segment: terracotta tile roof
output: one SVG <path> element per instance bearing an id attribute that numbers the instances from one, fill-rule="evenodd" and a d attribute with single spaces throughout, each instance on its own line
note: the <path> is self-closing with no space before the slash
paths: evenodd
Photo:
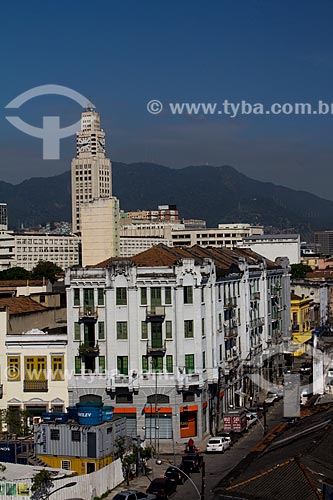
<path id="1" fill-rule="evenodd" d="M 0 288 L 5 287 L 16 287 L 35 286 L 43 286 L 43 283 L 46 287 L 47 283 L 48 282 L 43 282 L 43 280 L 4 280 L 0 281 Z"/>
<path id="2" fill-rule="evenodd" d="M 19 296 L 21 297 L 0 298 L 0 307 L 8 307 L 10 315 L 20 314 L 24 314 L 43 311 L 47 311 L 47 308 L 43 306 L 29 297 L 23 296 Z"/>
<path id="3" fill-rule="evenodd" d="M 114 257 L 90 267 L 104 268 L 116 261 L 130 261 L 139 267 L 154 267 L 163 266 L 170 267 L 174 265 L 182 259 L 187 258 L 193 259 L 197 262 L 202 263 L 204 259 L 212 259 L 218 269 L 224 274 L 233 269 L 233 272 L 238 272 L 238 267 L 239 259 L 243 258 L 251 264 L 256 264 L 260 261 L 265 260 L 269 269 L 280 267 L 271 261 L 248 249 L 237 249 L 231 250 L 223 247 L 219 248 L 211 247 L 202 247 L 198 245 L 191 247 L 170 247 L 160 244 L 149 249 L 134 256 L 125 258 Z"/>

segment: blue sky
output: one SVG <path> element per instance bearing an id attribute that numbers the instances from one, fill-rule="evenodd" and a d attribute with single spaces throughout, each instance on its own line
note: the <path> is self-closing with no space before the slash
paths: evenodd
<path id="1" fill-rule="evenodd" d="M 61 160 L 41 160 L 42 142 L 16 131 L 5 119 L 6 114 L 17 114 L 29 123 L 40 126 L 44 115 L 60 115 L 63 126 L 78 120 L 81 109 L 78 105 L 64 98 L 52 96 L 37 98 L 24 105 L 17 113 L 3 110 L 6 104 L 22 92 L 36 86 L 50 83 L 68 86 L 90 98 L 102 115 L 102 124 L 106 132 L 109 156 L 117 162 L 151 161 L 176 168 L 194 164 L 231 165 L 251 177 L 310 191 L 333 200 L 331 191 L 333 146 L 333 116 L 263 116 L 245 116 L 232 119 L 224 117 L 175 117 L 166 112 L 154 117 L 147 112 L 146 103 L 151 99 L 159 99 L 164 103 L 178 101 L 213 102 L 246 100 L 250 102 L 315 102 L 320 99 L 333 103 L 333 81 L 332 34 L 333 3 L 329 0 L 279 0 L 181 0 L 157 1 L 143 0 L 51 1 L 25 1 L 2 4 L 0 53 L 2 66 L 0 120 L 0 179 L 15 183 L 33 176 L 51 176 L 69 169 L 75 146 L 73 137 L 61 142 Z"/>

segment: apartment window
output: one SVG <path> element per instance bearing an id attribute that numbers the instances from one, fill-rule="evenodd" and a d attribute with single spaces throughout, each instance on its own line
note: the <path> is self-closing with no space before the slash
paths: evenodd
<path id="1" fill-rule="evenodd" d="M 61 468 L 65 470 L 71 470 L 71 461 L 69 460 L 62 460 L 61 463 Z"/>
<path id="2" fill-rule="evenodd" d="M 144 372 L 148 372 L 149 361 L 148 360 L 148 356 L 144 355 L 142 357 L 142 371 Z"/>
<path id="3" fill-rule="evenodd" d="M 99 356 L 99 374 L 105 374 L 105 356 Z"/>
<path id="4" fill-rule="evenodd" d="M 126 287 L 117 287 L 116 290 L 116 305 L 127 305 L 127 291 Z"/>
<path id="5" fill-rule="evenodd" d="M 194 372 L 195 368 L 194 354 L 185 354 L 185 370 L 186 374 L 190 374 Z"/>
<path id="6" fill-rule="evenodd" d="M 20 381 L 21 377 L 20 370 L 20 357 L 18 356 L 8 356 L 7 361 L 7 373 L 8 381 Z"/>
<path id="7" fill-rule="evenodd" d="M 128 356 L 118 356 L 117 359 L 117 368 L 118 374 L 123 375 L 128 375 Z"/>
<path id="8" fill-rule="evenodd" d="M 170 305 L 172 303 L 171 296 L 171 287 L 166 287 L 165 290 L 165 303 L 166 305 Z"/>
<path id="9" fill-rule="evenodd" d="M 223 355 L 223 346 L 221 343 L 219 346 L 219 360 L 222 361 Z"/>
<path id="10" fill-rule="evenodd" d="M 74 306 L 79 306 L 80 304 L 80 289 L 78 288 L 74 288 L 73 292 L 74 296 Z"/>
<path id="11" fill-rule="evenodd" d="M 156 287 L 152 287 L 151 290 L 151 306 L 161 306 L 161 288 Z"/>
<path id="12" fill-rule="evenodd" d="M 141 305 L 147 305 L 147 289 L 146 287 L 142 287 L 141 290 Z"/>
<path id="13" fill-rule="evenodd" d="M 183 290 L 184 296 L 184 304 L 193 304 L 193 287 L 191 286 L 185 286 Z"/>
<path id="14" fill-rule="evenodd" d="M 201 321 L 202 333 L 202 337 L 205 337 L 205 320 L 203 317 Z"/>
<path id="15" fill-rule="evenodd" d="M 221 287 L 219 284 L 218 289 L 218 300 L 221 301 Z"/>
<path id="16" fill-rule="evenodd" d="M 75 374 L 81 374 L 81 357 L 79 356 L 75 356 L 75 362 L 74 366 Z"/>
<path id="17" fill-rule="evenodd" d="M 64 380 L 64 356 L 51 356 L 51 360 L 52 380 L 55 381 L 60 381 Z"/>
<path id="18" fill-rule="evenodd" d="M 128 335 L 127 322 L 125 321 L 120 321 L 116 323 L 117 336 L 117 340 L 126 340 L 128 339 Z"/>
<path id="19" fill-rule="evenodd" d="M 38 381 L 46 380 L 46 367 L 47 365 L 45 356 L 41 357 L 25 357 L 25 380 L 40 380 Z"/>
<path id="20" fill-rule="evenodd" d="M 51 429 L 50 434 L 50 439 L 53 440 L 59 440 L 60 438 L 60 433 L 59 429 Z"/>
<path id="21" fill-rule="evenodd" d="M 185 320 L 184 323 L 184 337 L 187 338 L 193 338 L 194 336 L 193 320 Z"/>
<path id="22" fill-rule="evenodd" d="M 204 287 L 202 287 L 201 290 L 201 303 L 204 303 Z"/>
<path id="23" fill-rule="evenodd" d="M 74 324 L 74 340 L 76 341 L 80 341 L 81 339 L 81 332 L 80 323 L 76 322 Z"/>
<path id="24" fill-rule="evenodd" d="M 105 332 L 104 321 L 99 321 L 98 324 L 98 340 L 105 340 Z"/>
<path id="25" fill-rule="evenodd" d="M 90 307 L 94 306 L 94 289 L 92 288 L 86 288 L 83 290 L 84 306 L 86 306 Z"/>
<path id="26" fill-rule="evenodd" d="M 141 339 L 146 340 L 148 339 L 148 325 L 145 321 L 141 321 Z"/>
<path id="27" fill-rule="evenodd" d="M 170 339 L 172 339 L 172 321 L 169 321 L 169 320 L 165 322 L 165 338 L 169 340 Z"/>
<path id="28" fill-rule="evenodd" d="M 99 288 L 98 291 L 98 304 L 99 306 L 103 306 L 104 304 L 104 289 Z"/>
<path id="29" fill-rule="evenodd" d="M 154 372 L 163 372 L 163 358 L 162 356 L 152 357 L 152 368 Z"/>
<path id="30" fill-rule="evenodd" d="M 80 439 L 81 435 L 80 431 L 76 430 L 72 430 L 71 433 L 71 437 L 72 441 L 76 442 L 80 442 Z"/>
<path id="31" fill-rule="evenodd" d="M 219 330 L 222 330 L 222 313 L 219 313 L 218 316 L 218 326 Z"/>
<path id="32" fill-rule="evenodd" d="M 202 367 L 204 371 L 206 368 L 206 353 L 207 352 L 203 351 L 202 356 Z"/>
<path id="33" fill-rule="evenodd" d="M 171 355 L 166 355 L 166 369 L 167 373 L 173 373 L 173 356 Z"/>

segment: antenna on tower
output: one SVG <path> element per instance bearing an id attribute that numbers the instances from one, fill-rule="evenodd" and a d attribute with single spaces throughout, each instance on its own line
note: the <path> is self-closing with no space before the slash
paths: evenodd
<path id="1" fill-rule="evenodd" d="M 86 111 L 94 111 L 95 107 L 91 101 L 88 101 L 87 104 Z"/>

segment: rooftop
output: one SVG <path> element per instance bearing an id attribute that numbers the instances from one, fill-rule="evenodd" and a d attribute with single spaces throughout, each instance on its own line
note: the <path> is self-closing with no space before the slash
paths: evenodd
<path id="1" fill-rule="evenodd" d="M 239 272 L 239 264 L 240 260 L 245 260 L 251 265 L 257 265 L 265 261 L 268 269 L 280 268 L 277 264 L 263 257 L 249 249 L 238 248 L 233 250 L 225 248 L 203 247 L 196 245 L 192 247 L 170 247 L 160 244 L 149 249 L 134 256 L 121 259 L 117 257 L 113 257 L 90 267 L 100 268 L 104 268 L 119 260 L 126 260 L 139 267 L 172 267 L 184 259 L 194 259 L 198 264 L 203 264 L 205 259 L 212 259 L 218 270 L 225 274 L 227 272 Z"/>
<path id="2" fill-rule="evenodd" d="M 10 315 L 21 314 L 26 314 L 30 313 L 46 311 L 48 309 L 42 305 L 29 297 L 23 296 L 18 297 L 0 298 L 0 308 L 7 307 Z"/>
<path id="3" fill-rule="evenodd" d="M 301 235 L 297 234 L 263 234 L 261 235 L 256 235 L 250 236 L 243 238 L 243 241 L 258 240 L 265 240 L 284 239 L 294 239 L 299 240 Z"/>

